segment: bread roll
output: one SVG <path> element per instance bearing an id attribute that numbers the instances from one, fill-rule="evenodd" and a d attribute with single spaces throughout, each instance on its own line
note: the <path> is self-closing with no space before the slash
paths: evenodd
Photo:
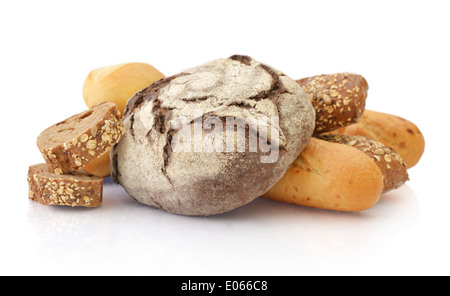
<path id="1" fill-rule="evenodd" d="M 84 111 L 48 128 L 39 135 L 37 141 L 37 145 L 49 167 L 50 171 L 57 174 L 74 173 L 100 173 L 98 177 L 104 177 L 110 171 L 103 171 L 100 169 L 96 169 L 92 162 L 97 162 L 98 158 L 103 156 L 118 141 L 125 131 L 125 129 L 119 117 L 119 113 L 115 105 L 107 101 L 103 101 Z"/>
<path id="2" fill-rule="evenodd" d="M 377 164 L 367 155 L 363 152 L 350 146 L 312 138 L 307 146 L 281 180 L 261 197 L 277 201 L 310 207 L 340 211 L 360 211 L 369 209 L 378 203 L 383 190 L 383 175 Z"/>
<path id="3" fill-rule="evenodd" d="M 338 74 L 320 75 L 297 80 L 297 83 L 310 95 L 311 101 L 316 111 L 316 119 L 314 135 L 318 135 L 327 132 L 355 123 L 361 116 L 365 107 L 365 102 L 367 97 L 368 87 L 367 81 L 360 75 L 348 73 L 336 73 Z"/>
<path id="4" fill-rule="evenodd" d="M 396 189 L 403 185 L 409 179 L 406 165 L 397 152 L 386 146 L 378 142 L 366 137 L 360 136 L 336 135 L 322 135 L 317 138 L 330 142 L 348 145 L 357 149 L 367 154 L 379 167 L 382 173 L 384 180 L 384 184 L 383 193 Z"/>
<path id="5" fill-rule="evenodd" d="M 101 155 L 94 159 L 88 163 L 82 168 L 78 171 L 82 173 L 82 174 L 96 176 L 105 178 L 106 177 L 110 176 L 110 149 L 106 151 Z"/>
<path id="6" fill-rule="evenodd" d="M 398 153 L 406 164 L 407 169 L 410 169 L 418 163 L 424 152 L 425 146 L 424 136 L 415 124 L 403 118 L 393 115 L 369 110 L 365 110 L 364 114 L 360 119 L 358 123 L 349 126 L 345 128 L 334 131 L 333 133 L 348 135 L 359 135 L 371 138 L 391 148 Z"/>
<path id="7" fill-rule="evenodd" d="M 138 91 L 151 85 L 152 83 L 165 77 L 162 73 L 152 66 L 145 63 L 127 63 L 123 64 L 115 65 L 92 70 L 89 74 L 84 83 L 83 92 L 84 101 L 89 108 L 101 101 L 106 100 L 116 104 L 119 111 L 123 114 L 127 102 L 132 95 Z"/>
<path id="8" fill-rule="evenodd" d="M 225 59 L 218 59 L 161 80 L 134 95 L 128 102 L 123 119 L 127 131 L 120 141 L 112 150 L 112 178 L 122 185 L 129 194 L 139 202 L 178 214 L 207 216 L 227 212 L 251 202 L 265 192 L 281 178 L 307 144 L 313 132 L 315 114 L 307 96 L 295 81 L 278 71 L 247 56 L 235 56 Z M 260 145 L 253 152 L 247 139 L 251 136 L 258 136 L 259 144 L 263 140 L 270 142 L 270 151 L 264 151 Z M 207 151 L 209 136 L 216 131 L 227 132 L 223 138 L 214 138 L 215 148 Z M 245 127 L 241 130 L 245 138 L 241 138 L 235 126 L 228 127 L 228 122 L 245 122 Z M 217 120 L 213 130 L 205 124 L 210 120 Z M 257 119 L 268 119 L 267 126 L 257 123 Z M 271 134 L 261 135 L 268 126 Z M 180 127 L 179 122 L 184 118 L 185 125 Z M 179 137 L 184 132 L 187 140 Z M 276 154 L 276 159 L 269 159 Z"/>
<path id="9" fill-rule="evenodd" d="M 90 207 L 96 207 L 102 204 L 103 184 L 103 179 L 98 177 L 90 176 L 58 175 L 49 171 L 47 164 L 38 164 L 29 167 L 28 176 L 29 191 L 28 196 L 32 200 L 45 205 L 61 205 L 75 207 L 75 206 Z"/>

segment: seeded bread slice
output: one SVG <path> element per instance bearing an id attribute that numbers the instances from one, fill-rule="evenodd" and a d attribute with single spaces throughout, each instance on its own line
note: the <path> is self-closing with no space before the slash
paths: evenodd
<path id="1" fill-rule="evenodd" d="M 86 171 L 82 170 L 88 164 L 102 155 L 118 142 L 125 131 L 125 129 L 120 119 L 120 113 L 115 104 L 107 101 L 103 101 L 84 111 L 48 128 L 40 134 L 37 140 L 37 145 L 49 167 L 50 171 L 58 174 L 75 173 L 86 174 Z"/>
<path id="2" fill-rule="evenodd" d="M 384 186 L 383 193 L 384 193 L 402 186 L 409 178 L 405 163 L 397 152 L 381 143 L 366 137 L 360 136 L 337 135 L 333 134 L 329 135 L 322 135 L 317 138 L 330 142 L 343 144 L 351 146 L 365 153 L 374 160 L 379 167 L 384 178 Z"/>
<path id="3" fill-rule="evenodd" d="M 316 119 L 314 135 L 318 135 L 327 132 L 335 130 L 342 127 L 350 125 L 358 121 L 364 112 L 368 89 L 368 84 L 364 77 L 360 75 L 348 73 L 337 73 L 328 75 L 319 75 L 301 79 L 296 81 L 304 90 L 308 94 L 311 96 L 311 102 L 316 112 Z"/>
<path id="4" fill-rule="evenodd" d="M 32 200 L 45 205 L 60 205 L 71 206 L 96 207 L 102 204 L 103 184 L 103 178 L 93 176 L 71 175 L 58 175 L 49 171 L 47 164 L 43 164 L 34 165 L 29 167 L 28 176 L 29 191 L 28 196 Z"/>

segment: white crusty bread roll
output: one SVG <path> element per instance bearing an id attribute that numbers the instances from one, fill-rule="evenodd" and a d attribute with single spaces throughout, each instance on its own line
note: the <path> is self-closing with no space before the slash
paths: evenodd
<path id="1" fill-rule="evenodd" d="M 277 201 L 322 209 L 342 211 L 359 211 L 369 209 L 378 203 L 384 187 L 382 172 L 376 163 L 365 153 L 348 145 L 333 143 L 318 139 L 312 138 L 310 142 L 281 180 L 261 197 Z"/>
<path id="2" fill-rule="evenodd" d="M 116 65 L 108 66 L 92 70 L 87 77 L 83 86 L 83 97 L 86 105 L 90 108 L 100 101 L 108 100 L 116 105 L 121 114 L 123 114 L 127 101 L 135 93 L 140 90 L 165 77 L 161 72 L 149 64 L 143 63 L 126 63 Z"/>

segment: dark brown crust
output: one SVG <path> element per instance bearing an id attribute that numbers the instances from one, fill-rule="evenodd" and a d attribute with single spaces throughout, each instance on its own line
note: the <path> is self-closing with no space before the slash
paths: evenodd
<path id="1" fill-rule="evenodd" d="M 278 109 L 279 108 L 280 100 L 281 95 L 288 93 L 288 91 L 283 84 L 280 78 L 283 74 L 280 75 L 274 71 L 271 67 L 263 64 L 258 65 L 272 77 L 272 82 L 271 87 L 267 90 L 262 91 L 252 97 L 247 98 L 246 101 L 251 101 L 272 100 L 277 108 L 279 120 L 281 121 L 281 115 Z M 228 107 L 233 106 L 249 109 L 255 108 L 247 102 L 241 101 L 243 102 L 234 102 L 227 105 Z M 209 116 L 221 118 L 226 119 L 212 111 L 207 114 L 206 113 L 202 119 L 202 123 Z M 247 65 L 250 65 L 251 58 L 247 56 L 243 56 L 236 55 L 229 58 L 232 59 L 240 59 L 247 60 L 248 58 L 249 63 L 243 63 Z M 209 99 L 209 96 L 204 98 L 200 98 L 203 100 Z M 221 120 L 225 124 L 226 120 Z M 189 123 L 193 124 L 194 120 Z M 283 149 L 283 146 L 278 148 Z M 193 101 L 191 98 L 189 101 Z"/>
<path id="2" fill-rule="evenodd" d="M 165 168 L 170 158 L 171 147 L 170 146 L 171 134 L 173 134 L 167 125 L 172 116 L 172 109 L 161 107 L 161 103 L 158 99 L 161 89 L 165 87 L 173 80 L 177 78 L 188 74 L 184 72 L 165 78 L 155 82 L 148 87 L 136 93 L 127 103 L 124 113 L 124 119 L 130 117 L 130 122 L 131 122 L 129 130 L 132 136 L 134 137 L 134 111 L 146 102 L 153 102 L 152 112 L 155 116 L 154 125 L 149 131 L 155 130 L 161 134 L 166 134 L 167 141 L 164 148 L 164 163 L 165 165 L 162 169 L 162 173 L 167 176 Z M 113 155 L 113 160 L 111 163 L 111 174 L 114 182 L 119 183 L 118 180 L 119 175 L 117 155 Z M 167 177 L 169 181 L 170 183 L 170 178 Z"/>
<path id="3" fill-rule="evenodd" d="M 354 136 L 330 134 L 328 135 L 321 135 L 316 138 L 330 142 L 348 145 L 353 147 L 367 154 L 371 158 L 372 158 L 379 167 L 384 177 L 384 186 L 383 193 L 385 193 L 401 186 L 409 179 L 405 163 L 397 152 L 381 143 L 366 137 L 360 136 Z"/>
<path id="4" fill-rule="evenodd" d="M 172 112 L 171 109 L 166 108 L 162 107 L 160 101 L 156 98 L 155 98 L 153 107 L 152 108 L 152 113 L 154 114 L 155 118 L 154 123 L 154 127 L 159 133 L 164 134 L 167 132 L 167 128 L 168 128 L 166 123 L 169 122 L 172 116 Z"/>
<path id="5" fill-rule="evenodd" d="M 251 60 L 252 60 L 249 56 L 241 55 L 234 55 L 228 58 L 232 60 L 238 61 L 248 66 L 252 65 L 251 64 Z"/>
<path id="6" fill-rule="evenodd" d="M 182 73 L 161 79 L 161 80 L 155 82 L 148 87 L 142 90 L 137 92 L 128 102 L 125 109 L 124 113 L 124 117 L 126 117 L 133 113 L 135 109 L 140 107 L 144 103 L 150 101 L 156 101 L 159 95 L 160 90 L 169 84 L 174 79 L 188 74 L 182 72 Z"/>
<path id="7" fill-rule="evenodd" d="M 280 75 L 276 73 L 273 69 L 266 65 L 262 64 L 259 66 L 266 71 L 272 78 L 272 84 L 269 90 L 261 92 L 255 97 L 250 99 L 254 100 L 269 99 L 273 101 L 278 107 L 279 105 L 279 96 L 288 92 L 287 90 L 280 79 Z"/>
<path id="8" fill-rule="evenodd" d="M 102 202 L 103 186 L 103 179 L 99 177 L 73 176 L 69 175 L 57 175 L 49 172 L 47 164 L 37 164 L 29 167 L 28 176 L 29 191 L 28 195 L 31 200 L 46 205 L 61 205 L 75 207 L 95 207 L 100 206 Z"/>
<path id="9" fill-rule="evenodd" d="M 364 77 L 360 75 L 347 73 L 339 73 L 327 75 L 319 75 L 298 80 L 297 82 L 311 97 L 311 101 L 316 111 L 316 123 L 314 135 L 317 135 L 332 131 L 342 127 L 350 125 L 357 122 L 362 115 L 365 108 L 365 102 L 367 97 L 368 85 Z"/>
<path id="10" fill-rule="evenodd" d="M 269 74 L 272 78 L 272 84 L 269 90 L 261 91 L 256 95 L 247 99 L 250 100 L 259 101 L 265 99 L 270 99 L 274 101 L 278 107 L 279 102 L 278 101 L 279 95 L 286 93 L 287 91 L 280 79 L 280 75 L 274 71 L 271 67 L 263 64 L 258 65 Z M 232 55 L 229 59 L 238 61 L 248 66 L 251 65 L 252 58 L 248 56 L 242 55 Z"/>
<path id="11" fill-rule="evenodd" d="M 173 183 L 170 177 L 167 172 L 167 168 L 169 167 L 170 162 L 173 151 L 172 144 L 171 146 L 172 139 L 176 131 L 172 129 L 170 129 L 166 134 L 166 142 L 163 149 L 163 157 L 164 163 L 161 169 L 163 174 L 167 179 L 169 183 L 173 185 Z"/>
<path id="12" fill-rule="evenodd" d="M 116 154 L 112 154 L 111 161 L 111 177 L 114 182 L 118 184 L 119 182 L 120 173 L 118 169 L 118 155 Z M 115 147 L 117 144 L 113 146 L 114 147 L 110 150 L 113 151 Z"/>

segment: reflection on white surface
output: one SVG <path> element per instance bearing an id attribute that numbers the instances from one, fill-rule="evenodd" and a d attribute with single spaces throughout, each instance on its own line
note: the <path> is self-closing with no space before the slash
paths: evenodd
<path id="1" fill-rule="evenodd" d="M 302 207 L 260 199 L 244 207 L 228 213 L 211 217 L 188 217 L 172 214 L 137 203 L 119 186 L 107 180 L 104 187 L 104 202 L 102 206 L 94 209 L 44 206 L 30 201 L 27 215 L 29 224 L 36 234 L 38 248 L 34 251 L 47 260 L 51 266 L 67 273 L 84 273 L 177 274 L 312 274 L 319 271 L 340 269 L 344 266 L 349 270 L 361 264 L 388 241 L 414 224 L 419 214 L 417 200 L 413 191 L 406 185 L 395 191 L 384 195 L 381 202 L 371 210 L 355 213 L 336 212 Z"/>

